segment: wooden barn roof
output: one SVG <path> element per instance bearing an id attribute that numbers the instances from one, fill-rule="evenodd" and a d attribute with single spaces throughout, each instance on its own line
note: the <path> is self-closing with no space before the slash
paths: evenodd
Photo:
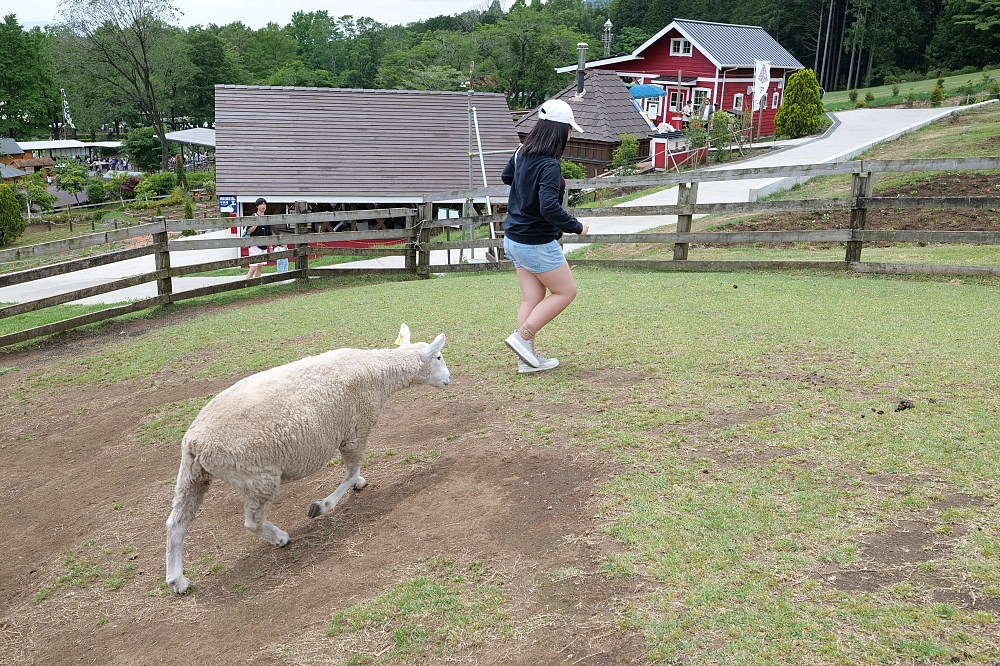
<path id="1" fill-rule="evenodd" d="M 434 192 L 467 189 L 469 184 L 468 94 L 452 92 L 239 86 L 216 86 L 216 142 L 217 192 L 228 195 L 381 197 L 398 196 L 412 197 Z M 483 151 L 514 150 L 519 143 L 505 99 L 501 94 L 476 94 L 472 100 L 477 112 Z M 496 185 L 509 154 L 485 156 L 488 184 Z M 478 157 L 473 164 L 474 187 L 483 186 Z M 473 150 L 477 149 L 473 130 Z"/>
<path id="2" fill-rule="evenodd" d="M 571 138 L 619 144 L 621 134 L 632 134 L 641 139 L 654 132 L 633 103 L 628 89 L 616 73 L 608 70 L 586 70 L 584 82 L 585 90 L 583 97 L 576 97 L 576 82 L 553 96 L 568 103 L 573 110 L 575 121 L 584 129 L 583 133 L 574 132 Z M 533 128 L 539 116 L 534 112 L 527 115 L 516 124 L 517 132 L 527 134 Z"/>

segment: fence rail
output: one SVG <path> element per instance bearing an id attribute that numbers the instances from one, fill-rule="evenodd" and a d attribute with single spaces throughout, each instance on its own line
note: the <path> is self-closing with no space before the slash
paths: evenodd
<path id="1" fill-rule="evenodd" d="M 650 217 L 649 228 L 670 224 L 669 216 L 677 216 L 675 232 L 591 234 L 582 241 L 599 244 L 647 243 L 673 245 L 673 260 L 571 260 L 571 264 L 693 271 L 826 269 L 871 273 L 932 273 L 962 275 L 1000 275 L 1000 266 L 957 266 L 861 262 L 864 243 L 943 243 L 1000 245 L 1000 232 L 881 230 L 865 230 L 867 211 L 884 209 L 1000 209 L 1000 197 L 873 197 L 874 173 L 1000 170 L 1000 157 L 905 160 L 863 160 L 805 166 L 722 169 L 651 175 L 574 180 L 567 182 L 570 189 L 678 184 L 677 205 L 568 209 L 572 215 L 583 218 L 633 216 Z M 290 248 L 260 256 L 234 258 L 175 267 L 170 264 L 170 252 L 249 247 L 260 242 L 260 238 L 167 238 L 170 233 L 247 223 L 245 219 L 152 220 L 148 223 L 25 247 L 0 251 L 0 263 L 16 262 L 151 236 L 152 243 L 143 247 L 112 251 L 0 275 L 0 288 L 152 255 L 155 268 L 140 274 L 0 308 L 0 319 L 11 317 L 153 281 L 157 283 L 157 296 L 0 336 L 1 347 L 172 302 L 282 281 L 370 273 L 428 276 L 433 273 L 510 270 L 510 263 L 501 260 L 502 237 L 460 239 L 440 238 L 442 230 L 459 226 L 468 231 L 483 227 L 495 230 L 505 215 L 475 215 L 474 206 L 463 207 L 470 215 L 456 219 L 434 219 L 434 202 L 466 201 L 486 196 L 505 197 L 509 190 L 504 186 L 428 194 L 420 206 L 358 211 L 308 213 L 306 204 L 298 201 L 296 214 L 256 217 L 254 223 L 286 227 L 266 242 Z M 726 180 L 805 177 L 851 174 L 850 196 L 826 199 L 725 203 L 698 203 L 698 183 Z M 691 222 L 697 214 L 763 214 L 783 212 L 823 212 L 838 210 L 850 211 L 849 229 L 778 231 L 691 232 Z M 729 260 L 705 261 L 688 259 L 690 245 L 779 244 L 789 243 L 836 243 L 846 245 L 844 261 Z M 283 258 L 294 260 L 294 270 L 253 279 L 228 282 L 177 292 L 171 279 Z M 403 256 L 403 268 L 310 267 L 310 256 Z M 350 221 L 397 219 L 406 219 L 405 229 L 349 232 L 310 232 L 310 226 Z M 450 263 L 452 250 L 492 249 L 492 260 L 484 263 Z M 315 245 L 337 241 L 384 242 L 386 247 L 328 247 Z M 431 264 L 431 251 L 448 250 L 448 264 Z M 564 238 L 565 243 L 580 243 L 576 236 Z"/>

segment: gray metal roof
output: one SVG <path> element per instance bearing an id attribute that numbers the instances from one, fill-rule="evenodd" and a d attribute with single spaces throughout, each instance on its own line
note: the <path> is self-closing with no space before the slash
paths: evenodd
<path id="1" fill-rule="evenodd" d="M 0 137 L 0 153 L 13 156 L 23 154 L 24 150 L 13 139 L 5 137 Z"/>
<path id="2" fill-rule="evenodd" d="M 675 19 L 674 24 L 690 37 L 714 60 L 722 66 L 753 66 L 756 60 L 770 60 L 772 67 L 792 69 L 799 69 L 804 66 L 761 27 L 757 26 L 736 25 L 679 19 Z"/>
<path id="3" fill-rule="evenodd" d="M 356 197 L 417 197 L 429 193 L 469 188 L 468 94 L 451 92 L 240 86 L 216 86 L 216 148 L 217 192 L 228 195 Z M 512 150 L 519 144 L 504 95 L 476 93 L 472 101 L 477 112 L 483 151 Z M 489 185 L 500 185 L 500 175 L 510 154 L 486 155 L 486 171 Z M 474 188 L 483 185 L 478 158 L 473 164 Z"/>
<path id="4" fill-rule="evenodd" d="M 27 173 L 18 169 L 0 163 L 0 179 L 8 179 L 26 176 Z"/>
<path id="5" fill-rule="evenodd" d="M 192 128 L 190 129 L 169 132 L 165 135 L 167 140 L 190 145 L 195 145 L 207 147 L 215 147 L 216 134 L 214 129 L 204 128 Z"/>
<path id="6" fill-rule="evenodd" d="M 584 80 L 585 92 L 582 97 L 576 97 L 576 82 L 566 87 L 554 96 L 568 103 L 572 108 L 575 120 L 582 128 L 583 132 L 574 132 L 571 138 L 619 144 L 621 134 L 632 134 L 641 139 L 649 136 L 653 131 L 633 103 L 629 90 L 616 73 L 608 70 L 593 69 L 586 71 Z M 538 121 L 537 113 L 532 112 L 517 122 L 516 127 L 519 132 L 527 134 Z"/>

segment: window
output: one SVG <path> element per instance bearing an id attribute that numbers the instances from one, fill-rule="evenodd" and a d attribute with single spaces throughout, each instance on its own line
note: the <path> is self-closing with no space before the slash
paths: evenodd
<path id="1" fill-rule="evenodd" d="M 704 104 L 709 91 L 702 89 L 696 89 L 694 92 L 694 96 L 693 103 L 695 111 L 698 111 Z"/>
<path id="2" fill-rule="evenodd" d="M 669 111 L 676 112 L 680 111 L 681 99 L 681 94 L 675 91 L 670 93 Z"/>
<path id="3" fill-rule="evenodd" d="M 678 56 L 692 56 L 692 47 L 690 41 L 676 38 L 671 40 L 671 55 Z"/>
<path id="4" fill-rule="evenodd" d="M 780 93 L 776 91 L 773 93 L 772 102 L 772 108 L 778 108 L 780 99 Z"/>
<path id="5" fill-rule="evenodd" d="M 649 119 L 654 120 L 660 115 L 660 98 L 647 98 L 647 105 L 646 114 Z"/>
<path id="6" fill-rule="evenodd" d="M 744 94 L 735 94 L 733 102 L 733 109 L 737 111 L 742 111 L 744 102 Z"/>

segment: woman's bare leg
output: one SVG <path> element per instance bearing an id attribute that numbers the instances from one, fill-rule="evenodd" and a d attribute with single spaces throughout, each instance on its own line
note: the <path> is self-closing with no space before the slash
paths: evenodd
<path id="1" fill-rule="evenodd" d="M 532 273 L 522 268 L 517 268 L 518 279 L 522 294 L 522 301 L 517 320 L 519 330 L 526 329 L 531 337 L 563 311 L 576 298 L 577 288 L 570 269 L 567 263 L 563 263 L 559 268 L 542 273 Z M 550 292 L 546 298 L 546 289 Z"/>

